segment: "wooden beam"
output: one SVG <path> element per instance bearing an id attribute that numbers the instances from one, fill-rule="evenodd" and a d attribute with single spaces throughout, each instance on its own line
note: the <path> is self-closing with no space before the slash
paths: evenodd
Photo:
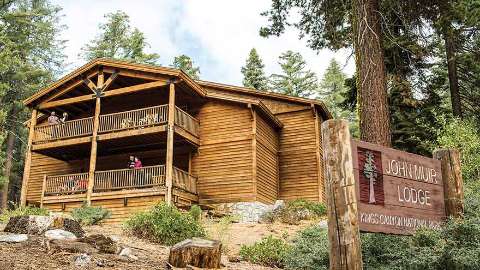
<path id="1" fill-rule="evenodd" d="M 313 105 L 314 117 L 315 124 L 314 122 L 315 132 L 315 149 L 317 168 L 318 201 L 320 202 L 324 202 L 323 194 L 324 186 L 323 175 L 322 162 L 323 162 L 321 150 L 321 143 L 320 126 L 320 122 L 321 118 L 318 113 L 318 112 Z"/>
<path id="2" fill-rule="evenodd" d="M 93 93 L 96 93 L 97 89 L 97 87 L 89 78 L 85 78 L 84 77 L 83 82 Z"/>
<path id="3" fill-rule="evenodd" d="M 136 136 L 146 134 L 163 132 L 167 130 L 166 125 L 159 125 L 161 126 L 150 127 L 140 128 L 128 130 L 113 132 L 106 133 L 104 134 L 98 135 L 98 141 L 108 140 L 112 139 L 116 139 L 126 137 Z"/>
<path id="4" fill-rule="evenodd" d="M 457 218 L 463 217 L 464 209 L 464 198 L 463 181 L 461 171 L 460 158 L 460 154 L 458 150 L 454 149 L 438 149 L 433 152 L 433 157 L 441 161 L 442 173 L 442 177 L 444 186 L 444 190 L 445 210 L 447 216 L 451 216 Z"/>
<path id="5" fill-rule="evenodd" d="M 32 112 L 30 123 L 28 140 L 25 160 L 24 169 L 21 192 L 21 206 L 26 206 L 26 201 L 28 189 L 28 183 L 30 175 L 31 164 L 32 154 L 32 143 L 34 139 L 35 129 L 36 124 L 37 120 L 37 113 L 38 113 L 37 109 L 33 109 Z"/>
<path id="6" fill-rule="evenodd" d="M 117 95 L 127 94 L 136 92 L 146 90 L 154 89 L 159 87 L 168 85 L 168 83 L 164 81 L 154 81 L 156 82 L 152 82 L 136 85 L 120 88 L 111 90 L 104 92 L 104 97 L 107 97 Z"/>
<path id="7" fill-rule="evenodd" d="M 44 175 L 42 185 L 41 197 L 40 204 L 40 208 L 43 208 L 44 197 L 46 186 L 47 175 Z"/>
<path id="8" fill-rule="evenodd" d="M 57 141 L 35 144 L 32 146 L 32 150 L 36 151 L 63 146 L 67 146 L 91 142 L 91 138 L 88 136 L 84 137 L 81 137 L 68 139 L 58 140 Z"/>
<path id="9" fill-rule="evenodd" d="M 40 104 L 39 107 L 40 110 L 56 107 L 70 104 L 83 102 L 95 99 L 95 95 L 90 94 L 88 95 L 84 95 L 76 97 L 70 98 L 54 101 L 52 101 Z"/>
<path id="10" fill-rule="evenodd" d="M 172 201 L 173 174 L 173 154 L 174 138 L 175 126 L 174 120 L 175 114 L 175 85 L 171 82 L 169 89 L 169 98 L 168 113 L 167 136 L 166 162 L 166 181 L 167 193 L 165 199 L 168 205 L 171 205 Z"/>
<path id="11" fill-rule="evenodd" d="M 328 223 L 329 253 L 330 270 L 359 270 L 363 269 L 362 255 L 361 250 L 356 190 L 352 157 L 352 150 L 348 125 L 347 120 L 327 120 L 322 125 L 323 150 L 325 159 L 326 193 Z"/>
<path id="12" fill-rule="evenodd" d="M 186 140 L 198 146 L 200 145 L 200 141 L 199 138 L 195 136 L 188 132 L 184 129 L 182 127 L 176 126 L 175 129 L 175 133 L 178 134 Z"/>
<path id="13" fill-rule="evenodd" d="M 87 205 L 91 205 L 91 196 L 93 192 L 94 183 L 94 179 L 96 167 L 97 153 L 97 138 L 99 126 L 99 119 L 101 107 L 101 100 L 99 96 L 96 97 L 96 102 L 94 120 L 93 130 L 92 135 L 92 139 L 90 159 L 89 168 L 88 182 L 87 193 Z"/>
<path id="14" fill-rule="evenodd" d="M 102 91 L 106 91 L 118 76 L 119 73 L 116 70 L 107 80 L 107 81 L 103 84 Z"/>
<path id="15" fill-rule="evenodd" d="M 79 78 L 78 78 L 65 88 L 57 93 L 46 99 L 45 99 L 44 103 L 51 101 L 69 92 L 76 87 L 82 84 L 83 84 L 83 79 Z M 97 75 L 98 71 L 94 71 L 87 75 L 87 78 L 90 78 L 96 75 Z"/>

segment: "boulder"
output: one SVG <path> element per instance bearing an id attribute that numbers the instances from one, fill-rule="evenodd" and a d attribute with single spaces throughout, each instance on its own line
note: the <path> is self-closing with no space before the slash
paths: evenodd
<path id="1" fill-rule="evenodd" d="M 60 229 L 52 229 L 54 230 L 49 230 L 44 233 L 45 237 L 50 240 L 75 240 L 78 238 L 71 232 Z"/>
<path id="2" fill-rule="evenodd" d="M 88 236 L 87 236 L 78 240 L 81 242 L 87 243 L 97 249 L 102 253 L 115 254 L 119 249 L 119 247 L 116 242 L 110 237 L 105 236 L 101 234 L 96 234 Z"/>
<path id="3" fill-rule="evenodd" d="M 22 234 L 38 235 L 42 234 L 49 228 L 53 221 L 53 217 L 43 216 L 17 216 L 15 217 L 11 217 L 4 230 L 5 232 L 9 232 L 13 233 Z"/>
<path id="4" fill-rule="evenodd" d="M 205 268 L 220 268 L 221 262 L 221 244 L 219 241 L 202 239 L 200 238 L 194 238 L 192 239 L 187 239 L 183 241 L 176 244 L 170 248 L 170 252 L 168 261 L 170 265 L 177 267 L 184 268 L 188 265 L 196 267 Z"/>
<path id="5" fill-rule="evenodd" d="M 28 240 L 28 236 L 25 234 L 4 234 L 0 235 L 0 242 L 13 243 L 19 243 Z"/>

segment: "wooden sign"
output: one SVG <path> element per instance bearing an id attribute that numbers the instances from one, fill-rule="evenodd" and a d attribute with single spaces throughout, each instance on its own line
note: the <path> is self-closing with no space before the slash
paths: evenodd
<path id="1" fill-rule="evenodd" d="M 400 234 L 410 234 L 420 227 L 439 228 L 445 218 L 444 187 L 442 179 L 441 161 L 360 141 L 351 140 L 352 156 L 357 195 L 359 227 L 361 231 Z"/>

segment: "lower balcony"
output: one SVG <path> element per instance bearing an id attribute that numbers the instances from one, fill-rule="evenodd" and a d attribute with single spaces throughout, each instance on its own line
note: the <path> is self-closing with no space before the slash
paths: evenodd
<path id="1" fill-rule="evenodd" d="M 151 196 L 166 193 L 166 165 L 156 165 L 133 169 L 124 169 L 100 171 L 95 172 L 93 187 L 92 200 L 99 200 L 115 198 L 146 196 Z M 43 191 L 41 204 L 46 203 L 81 201 L 85 201 L 88 187 L 88 173 L 76 173 L 63 175 L 45 176 L 43 186 Z M 187 172 L 173 166 L 173 195 L 181 196 L 185 196 L 192 200 L 192 198 L 197 198 L 196 178 L 191 175 Z"/>

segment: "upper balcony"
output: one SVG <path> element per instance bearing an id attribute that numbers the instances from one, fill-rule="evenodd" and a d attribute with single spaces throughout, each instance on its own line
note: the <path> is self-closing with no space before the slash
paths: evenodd
<path id="1" fill-rule="evenodd" d="M 165 131 L 168 120 L 168 104 L 163 105 L 126 111 L 100 115 L 99 120 L 98 141 Z M 75 144 L 75 139 L 82 138 L 85 140 L 77 140 L 78 144 L 89 140 L 93 132 L 93 117 L 87 117 L 55 125 L 43 124 L 37 125 L 35 128 L 33 143 L 40 148 L 53 147 L 68 144 L 66 141 L 70 141 Z M 199 134 L 199 121 L 175 105 L 174 121 L 175 125 L 175 132 L 194 143 L 198 142 Z"/>

